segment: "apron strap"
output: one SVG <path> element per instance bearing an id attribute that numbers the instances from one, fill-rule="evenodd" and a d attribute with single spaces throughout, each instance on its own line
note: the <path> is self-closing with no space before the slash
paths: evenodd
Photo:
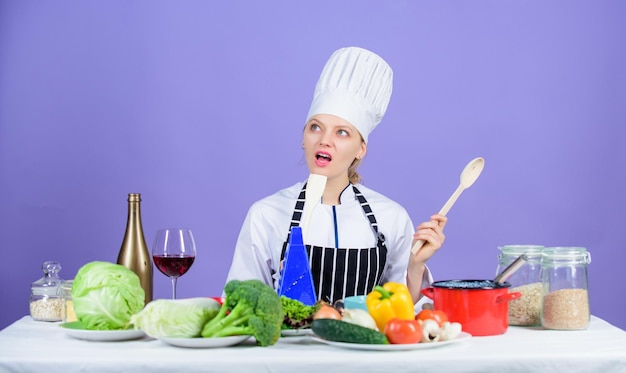
<path id="1" fill-rule="evenodd" d="M 384 234 L 378 230 L 378 225 L 374 214 L 369 204 L 361 192 L 353 184 L 353 189 L 355 193 L 357 199 L 360 203 L 362 208 L 365 213 L 376 236 L 378 241 L 382 244 L 383 247 L 386 247 Z"/>

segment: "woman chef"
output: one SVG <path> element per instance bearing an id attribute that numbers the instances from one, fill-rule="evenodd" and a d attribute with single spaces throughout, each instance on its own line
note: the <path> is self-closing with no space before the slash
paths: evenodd
<path id="1" fill-rule="evenodd" d="M 324 175 L 327 179 L 321 202 L 312 212 L 307 236 L 304 243 L 307 249 L 315 291 L 318 298 L 332 303 L 347 296 L 368 294 L 376 285 L 391 281 L 406 283 L 416 304 L 421 297 L 420 290 L 430 285 L 432 277 L 425 263 L 442 245 L 445 238 L 443 230 L 447 220 L 445 216 L 435 215 L 415 228 L 406 210 L 396 202 L 362 185 L 356 169 L 368 149 L 368 136 L 383 118 L 391 96 L 393 74 L 389 65 L 379 56 L 365 49 L 350 47 L 336 50 L 328 60 L 317 83 L 304 129 L 302 142 L 309 173 Z M 291 227 L 300 223 L 306 191 L 306 180 L 277 192 L 254 203 L 250 208 L 240 231 L 227 281 L 232 280 L 258 279 L 276 287 Z M 415 255 L 411 254 L 412 243 L 419 239 L 426 242 Z"/>

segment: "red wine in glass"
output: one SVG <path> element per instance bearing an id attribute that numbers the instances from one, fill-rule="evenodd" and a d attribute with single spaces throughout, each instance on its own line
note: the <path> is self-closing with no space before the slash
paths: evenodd
<path id="1" fill-rule="evenodd" d="M 177 279 L 188 271 L 194 262 L 196 254 L 195 241 L 192 233 L 190 229 L 180 228 L 167 228 L 158 230 L 153 244 L 152 253 L 154 263 L 159 271 L 170 278 L 172 283 L 172 299 L 176 299 L 176 291 Z"/>
<path id="2" fill-rule="evenodd" d="M 194 256 L 188 256 L 158 255 L 154 255 L 153 258 L 155 265 L 159 270 L 159 271 L 167 276 L 172 277 L 179 277 L 186 273 L 194 262 L 195 258 Z"/>

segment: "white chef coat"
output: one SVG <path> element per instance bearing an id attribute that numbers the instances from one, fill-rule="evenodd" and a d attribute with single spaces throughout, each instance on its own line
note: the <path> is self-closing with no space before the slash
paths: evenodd
<path id="1" fill-rule="evenodd" d="M 233 280 L 258 279 L 276 288 L 283 245 L 288 236 L 295 203 L 305 182 L 299 182 L 274 194 L 255 202 L 250 208 L 240 231 L 227 281 Z M 346 187 L 340 197 L 340 204 L 334 206 L 319 204 L 313 211 L 310 220 L 308 236 L 303 244 L 325 247 L 376 247 L 377 239 L 365 215 L 352 187 Z M 370 205 L 378 224 L 379 232 L 384 235 L 387 249 L 387 265 L 382 283 L 391 281 L 406 284 L 407 267 L 414 231 L 414 226 L 406 210 L 396 202 L 358 183 L 357 187 Z M 422 288 L 428 287 L 432 282 L 432 277 L 427 267 L 422 280 Z M 338 246 L 335 241 L 335 214 L 338 234 Z M 427 299 L 423 297 L 416 306 L 416 310 Z"/>

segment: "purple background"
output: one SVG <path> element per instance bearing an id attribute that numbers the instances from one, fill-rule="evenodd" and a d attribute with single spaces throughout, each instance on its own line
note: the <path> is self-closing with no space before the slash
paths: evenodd
<path id="1" fill-rule="evenodd" d="M 166 226 L 187 226 L 194 230 L 198 246 L 197 261 L 179 283 L 180 298 L 221 294 L 239 229 L 250 203 L 308 176 L 301 149 L 301 132 L 317 78 L 326 59 L 336 48 L 354 45 L 374 50 L 386 59 L 395 71 L 394 93 L 386 117 L 370 138 L 369 151 L 361 170 L 365 184 L 402 203 L 417 224 L 439 209 L 458 185 L 460 171 L 469 160 L 483 155 L 487 166 L 478 181 L 462 195 L 449 214 L 446 246 L 429 262 L 436 279 L 493 278 L 497 264 L 498 246 L 506 244 L 574 245 L 587 247 L 592 254 L 589 276 L 592 313 L 626 329 L 623 267 L 626 263 L 625 206 L 626 172 L 626 2 L 622 1 L 338 1 L 53 1 L 1 0 L 0 5 L 0 246 L 2 250 L 0 329 L 28 312 L 29 285 L 41 276 L 40 265 L 45 260 L 61 261 L 63 278 L 72 278 L 80 266 L 92 260 L 115 261 L 125 230 L 128 193 L 141 193 L 144 232 L 149 246 L 156 229 Z M 155 298 L 170 297 L 169 279 L 155 271 Z"/>

